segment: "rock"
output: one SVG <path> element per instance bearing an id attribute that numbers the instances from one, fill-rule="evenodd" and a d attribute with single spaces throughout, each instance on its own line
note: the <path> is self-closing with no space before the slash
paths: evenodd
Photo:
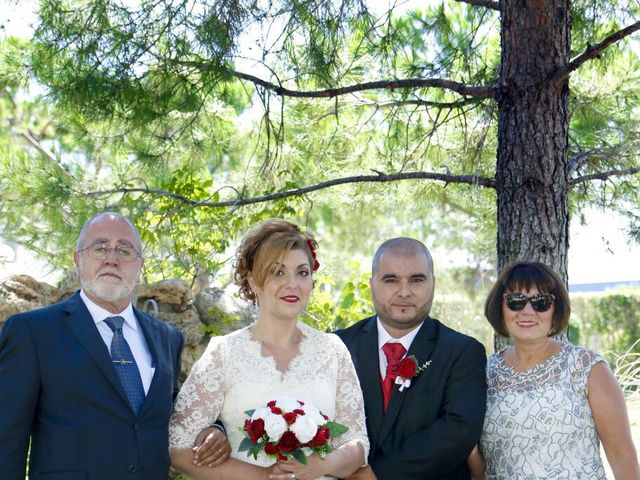
<path id="1" fill-rule="evenodd" d="M 138 285 L 136 292 L 137 298 L 139 303 L 151 298 L 155 299 L 159 306 L 166 305 L 171 307 L 165 310 L 178 312 L 182 312 L 186 311 L 192 301 L 192 296 L 187 282 L 177 279 L 170 279 L 150 284 L 144 284 Z M 159 311 L 164 311 L 161 307 Z"/>
<path id="2" fill-rule="evenodd" d="M 157 318 L 178 328 L 182 333 L 185 339 L 185 345 L 196 347 L 201 345 L 205 336 L 205 334 L 198 312 L 192 307 L 183 312 L 168 312 L 160 311 L 157 316 Z"/>
<path id="3" fill-rule="evenodd" d="M 60 297 L 60 291 L 56 288 L 45 283 L 38 281 L 27 275 L 13 275 L 0 282 L 0 325 L 4 323 L 8 317 L 16 313 L 22 312 L 42 307 L 57 302 Z"/>
<path id="4" fill-rule="evenodd" d="M 61 293 L 61 300 L 65 300 L 71 297 L 76 291 L 80 289 L 80 284 L 76 269 L 74 268 L 65 270 L 62 278 L 58 284 L 58 288 Z"/>
<path id="5" fill-rule="evenodd" d="M 235 330 L 251 323 L 255 320 L 257 312 L 255 308 L 250 304 L 228 293 L 227 290 L 220 288 L 207 288 L 197 294 L 194 301 L 194 305 L 199 312 L 202 323 L 213 328 L 209 329 L 216 334 L 225 334 Z"/>

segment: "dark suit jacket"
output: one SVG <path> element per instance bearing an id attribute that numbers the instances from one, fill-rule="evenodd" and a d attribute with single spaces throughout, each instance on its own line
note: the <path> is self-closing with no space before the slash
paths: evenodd
<path id="1" fill-rule="evenodd" d="M 415 355 L 420 366 L 431 359 L 431 364 L 413 380 L 410 386 L 401 392 L 395 386 L 387 411 L 383 412 L 383 404 L 378 355 L 378 337 L 376 317 L 371 317 L 336 333 L 344 342 L 350 351 L 363 391 L 368 433 L 371 445 L 368 461 L 379 480 L 408 480 L 469 479 L 466 458 L 480 437 L 486 408 L 486 358 L 484 346 L 474 339 L 450 329 L 435 319 L 427 318 L 412 343 L 407 355 Z"/>
<path id="2" fill-rule="evenodd" d="M 143 332 L 155 366 L 155 372 L 145 401 L 137 417 L 129 405 L 111 361 L 109 352 L 80 296 L 77 292 L 71 299 L 48 307 L 16 315 L 8 320 L 0 335 L 0 405 L 3 411 L 0 415 L 0 476 L 5 480 L 24 480 L 27 452 L 30 438 L 29 478 L 47 480 L 109 480 L 128 479 L 165 480 L 169 474 L 168 425 L 176 392 L 183 338 L 179 331 L 138 310 L 134 311 Z"/>

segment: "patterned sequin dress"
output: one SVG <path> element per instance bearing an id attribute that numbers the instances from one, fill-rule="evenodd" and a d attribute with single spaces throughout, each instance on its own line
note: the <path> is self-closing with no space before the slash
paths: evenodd
<path id="1" fill-rule="evenodd" d="M 505 363 L 502 356 L 503 350 L 490 356 L 487 367 L 488 392 L 486 417 L 480 444 L 487 463 L 486 480 L 551 480 L 556 479 L 579 480 L 602 480 L 606 478 L 600 455 L 599 442 L 587 396 L 588 376 L 593 365 L 604 360 L 601 356 L 590 350 L 564 342 L 560 351 L 544 362 L 527 371 L 517 372 Z"/>

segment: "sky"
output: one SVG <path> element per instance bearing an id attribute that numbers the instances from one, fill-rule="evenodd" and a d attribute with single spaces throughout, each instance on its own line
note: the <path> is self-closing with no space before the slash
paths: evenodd
<path id="1" fill-rule="evenodd" d="M 587 224 L 581 227 L 576 220 L 571 224 L 568 266 L 569 280 L 571 284 L 630 281 L 640 280 L 640 244 L 630 244 L 625 234 L 625 220 L 608 212 L 593 209 L 586 213 Z M 53 282 L 59 274 L 36 260 L 28 251 L 18 248 L 18 256 L 14 259 L 12 249 L 2 243 L 0 238 L 0 279 L 12 274 L 26 273 L 39 280 Z M 20 6 L 16 5 L 14 0 L 0 0 L 0 39 L 10 35 L 25 37 L 29 35 L 29 25 L 35 20 L 31 12 L 36 0 L 20 0 Z"/>

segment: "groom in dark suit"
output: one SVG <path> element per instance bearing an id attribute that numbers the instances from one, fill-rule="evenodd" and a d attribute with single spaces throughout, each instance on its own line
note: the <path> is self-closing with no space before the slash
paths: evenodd
<path id="1" fill-rule="evenodd" d="M 478 341 L 451 329 L 429 316 L 434 294 L 435 280 L 431 255 L 421 242 L 408 238 L 394 238 L 382 244 L 374 255 L 370 285 L 376 316 L 363 320 L 348 328 L 337 332 L 349 349 L 363 390 L 368 433 L 370 441 L 369 464 L 352 475 L 349 480 L 454 480 L 471 478 L 465 460 L 479 439 L 486 409 L 485 349 Z M 417 360 L 418 371 L 412 377 L 411 356 Z"/>
<path id="2" fill-rule="evenodd" d="M 176 393 L 183 339 L 179 331 L 134 308 L 131 303 L 143 262 L 139 235 L 129 220 L 119 214 L 109 212 L 93 217 L 81 230 L 74 258 L 82 289 L 66 302 L 10 317 L 0 335 L 0 402 L 3 412 L 0 416 L 0 476 L 5 480 L 24 480 L 30 441 L 29 479 L 55 480 L 117 480 L 122 479 L 165 480 L 169 472 L 168 423 Z"/>

